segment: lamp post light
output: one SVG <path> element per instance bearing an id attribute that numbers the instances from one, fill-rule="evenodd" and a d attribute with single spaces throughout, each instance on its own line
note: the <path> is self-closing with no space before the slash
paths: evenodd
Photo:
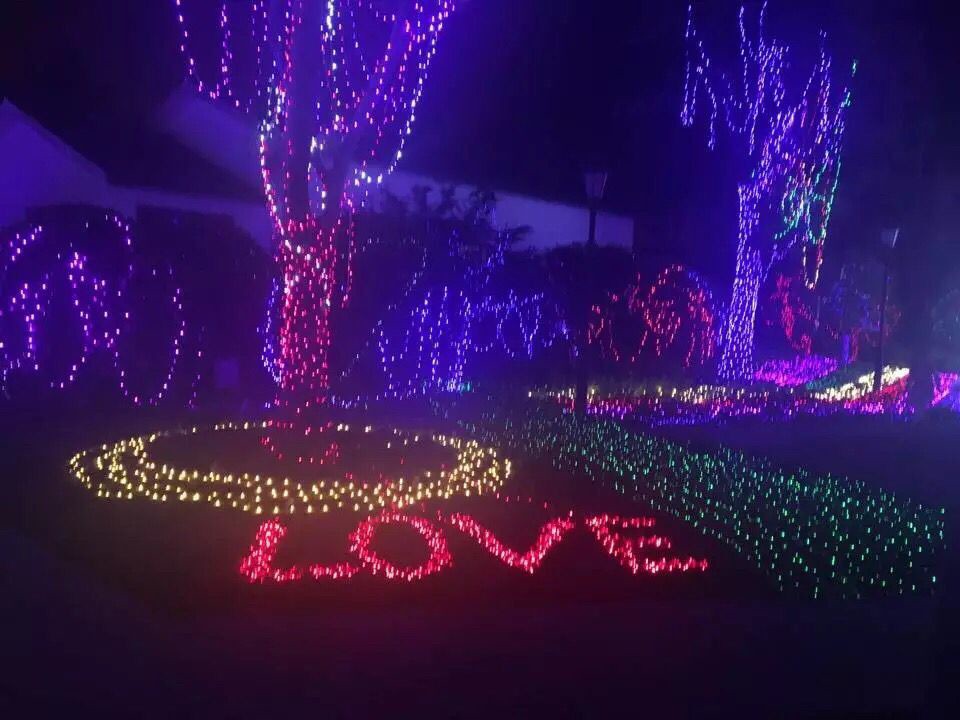
<path id="1" fill-rule="evenodd" d="M 872 389 L 876 392 L 881 389 L 883 366 L 883 348 L 885 329 L 885 320 L 889 280 L 889 272 L 891 256 L 899 236 L 899 227 L 881 230 L 883 275 L 880 307 L 878 348 Z"/>
<path id="2" fill-rule="evenodd" d="M 589 171 L 584 174 L 585 187 L 586 193 L 589 203 L 589 215 L 588 246 L 592 247 L 596 247 L 596 221 L 599 204 L 603 197 L 608 176 L 608 173 L 604 171 Z"/>
<path id="3" fill-rule="evenodd" d="M 595 279 L 592 275 L 593 269 L 594 251 L 596 247 L 596 223 L 599 206 L 604 194 L 608 175 L 606 171 L 591 170 L 584 173 L 585 190 L 588 199 L 589 221 L 585 258 L 587 262 L 584 271 L 584 282 L 586 286 L 583 301 L 579 353 L 578 351 L 575 396 L 575 411 L 578 417 L 584 417 L 586 413 L 587 392 L 589 369 L 589 350 L 587 335 Z"/>

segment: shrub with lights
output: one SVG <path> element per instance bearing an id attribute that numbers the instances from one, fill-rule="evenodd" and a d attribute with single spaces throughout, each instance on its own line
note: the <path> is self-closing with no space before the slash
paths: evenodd
<path id="1" fill-rule="evenodd" d="M 435 204 L 428 200 L 429 190 L 417 187 L 411 204 L 387 195 L 383 212 L 360 215 L 358 226 L 369 239 L 357 256 L 354 298 L 350 308 L 339 314 L 340 351 L 331 355 L 338 370 L 333 397 L 337 404 L 354 406 L 382 399 L 405 397 L 430 392 L 463 390 L 480 377 L 512 372 L 517 361 L 530 360 L 544 349 L 563 344 L 567 335 L 566 325 L 530 257 L 511 249 L 522 236 L 525 228 L 501 228 L 496 221 L 496 199 L 492 194 L 475 192 L 464 198 L 456 198 L 452 188 L 444 188 Z M 273 338 L 265 333 L 265 364 L 275 354 Z M 344 348 L 357 349 L 345 357 Z"/>
<path id="2" fill-rule="evenodd" d="M 196 377 L 184 377 L 197 369 L 196 363 L 184 362 L 186 354 L 199 352 L 195 340 L 185 347 L 188 340 L 182 290 L 170 265 L 151 266 L 135 246 L 130 223 L 110 211 L 75 212 L 74 217 L 7 231 L 0 263 L 0 387 L 4 394 L 37 397 L 36 391 L 44 388 L 64 390 L 77 384 L 83 375 L 101 379 L 112 376 L 121 396 L 138 405 L 155 405 L 167 397 L 176 381 L 180 398 L 191 402 L 196 389 Z"/>

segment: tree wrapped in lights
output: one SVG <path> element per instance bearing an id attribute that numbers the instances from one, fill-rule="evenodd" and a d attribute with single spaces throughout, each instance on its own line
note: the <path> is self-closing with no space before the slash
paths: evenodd
<path id="1" fill-rule="evenodd" d="M 683 344 L 678 339 L 678 331 L 685 325 L 686 351 L 684 355 L 683 366 L 689 368 L 693 364 L 702 365 L 713 355 L 715 310 L 712 295 L 706 284 L 698 274 L 680 265 L 672 265 L 663 269 L 646 291 L 645 296 L 640 296 L 640 282 L 630 288 L 626 294 L 627 304 L 630 312 L 640 314 L 646 326 L 640 341 L 640 348 L 652 345 L 657 357 L 661 357 L 666 349 L 676 343 Z"/>
<path id="2" fill-rule="evenodd" d="M 841 149 L 850 94 L 849 88 L 834 93 L 831 82 L 832 63 L 822 34 L 818 60 L 799 94 L 788 92 L 788 47 L 764 37 L 765 2 L 759 15 L 755 36 L 748 32 L 745 8 L 741 7 L 739 15 L 740 53 L 743 72 L 734 80 L 714 65 L 697 33 L 690 5 L 686 30 L 687 55 L 682 123 L 689 128 L 696 118 L 698 100 L 708 104 L 708 147 L 715 149 L 718 125 L 739 139 L 750 168 L 748 176 L 738 183 L 738 229 L 735 276 L 723 340 L 719 372 L 722 379 L 748 379 L 752 373 L 755 317 L 760 284 L 773 266 L 799 245 L 804 278 L 809 287 L 816 284 L 839 177 Z"/>
<path id="3" fill-rule="evenodd" d="M 192 0 L 174 0 L 188 74 L 201 94 L 259 116 L 258 143 L 262 184 L 275 235 L 277 260 L 283 282 L 277 363 L 280 381 L 279 404 L 301 409 L 326 400 L 329 388 L 330 311 L 349 302 L 356 216 L 374 186 L 378 186 L 401 158 L 440 33 L 454 8 L 453 0 L 253 0 L 242 5 L 221 3 L 218 21 L 221 49 L 216 81 L 204 80 L 191 47 L 193 37 L 188 10 Z"/>

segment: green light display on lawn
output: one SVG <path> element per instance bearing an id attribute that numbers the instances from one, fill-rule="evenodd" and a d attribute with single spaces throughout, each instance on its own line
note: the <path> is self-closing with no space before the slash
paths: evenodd
<path id="1" fill-rule="evenodd" d="M 499 417 L 487 414 L 481 423 L 461 423 L 484 439 L 534 457 L 549 459 L 556 469 L 585 476 L 682 520 L 733 548 L 771 578 L 781 590 L 817 597 L 860 598 L 869 595 L 930 593 L 936 582 L 935 559 L 944 544 L 944 510 L 929 508 L 850 479 L 785 471 L 768 462 L 726 449 L 708 453 L 694 452 L 683 445 L 632 431 L 615 421 L 590 419 L 578 422 L 571 416 L 544 416 L 534 409 L 519 417 Z"/>

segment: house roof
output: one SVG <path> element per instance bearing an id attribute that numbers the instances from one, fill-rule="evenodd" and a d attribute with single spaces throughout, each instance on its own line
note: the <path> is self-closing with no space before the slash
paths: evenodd
<path id="1" fill-rule="evenodd" d="M 47 137 L 55 139 L 84 161 L 102 169 L 110 183 L 114 185 L 153 188 L 179 193 L 222 197 L 228 199 L 258 202 L 262 199 L 257 190 L 193 152 L 173 137 L 164 133 L 139 117 L 118 117 L 105 113 L 78 117 L 62 123 L 60 114 L 47 112 L 43 106 L 33 103 L 28 96 L 23 105 L 15 98 L 3 105 L 12 105 Z"/>

